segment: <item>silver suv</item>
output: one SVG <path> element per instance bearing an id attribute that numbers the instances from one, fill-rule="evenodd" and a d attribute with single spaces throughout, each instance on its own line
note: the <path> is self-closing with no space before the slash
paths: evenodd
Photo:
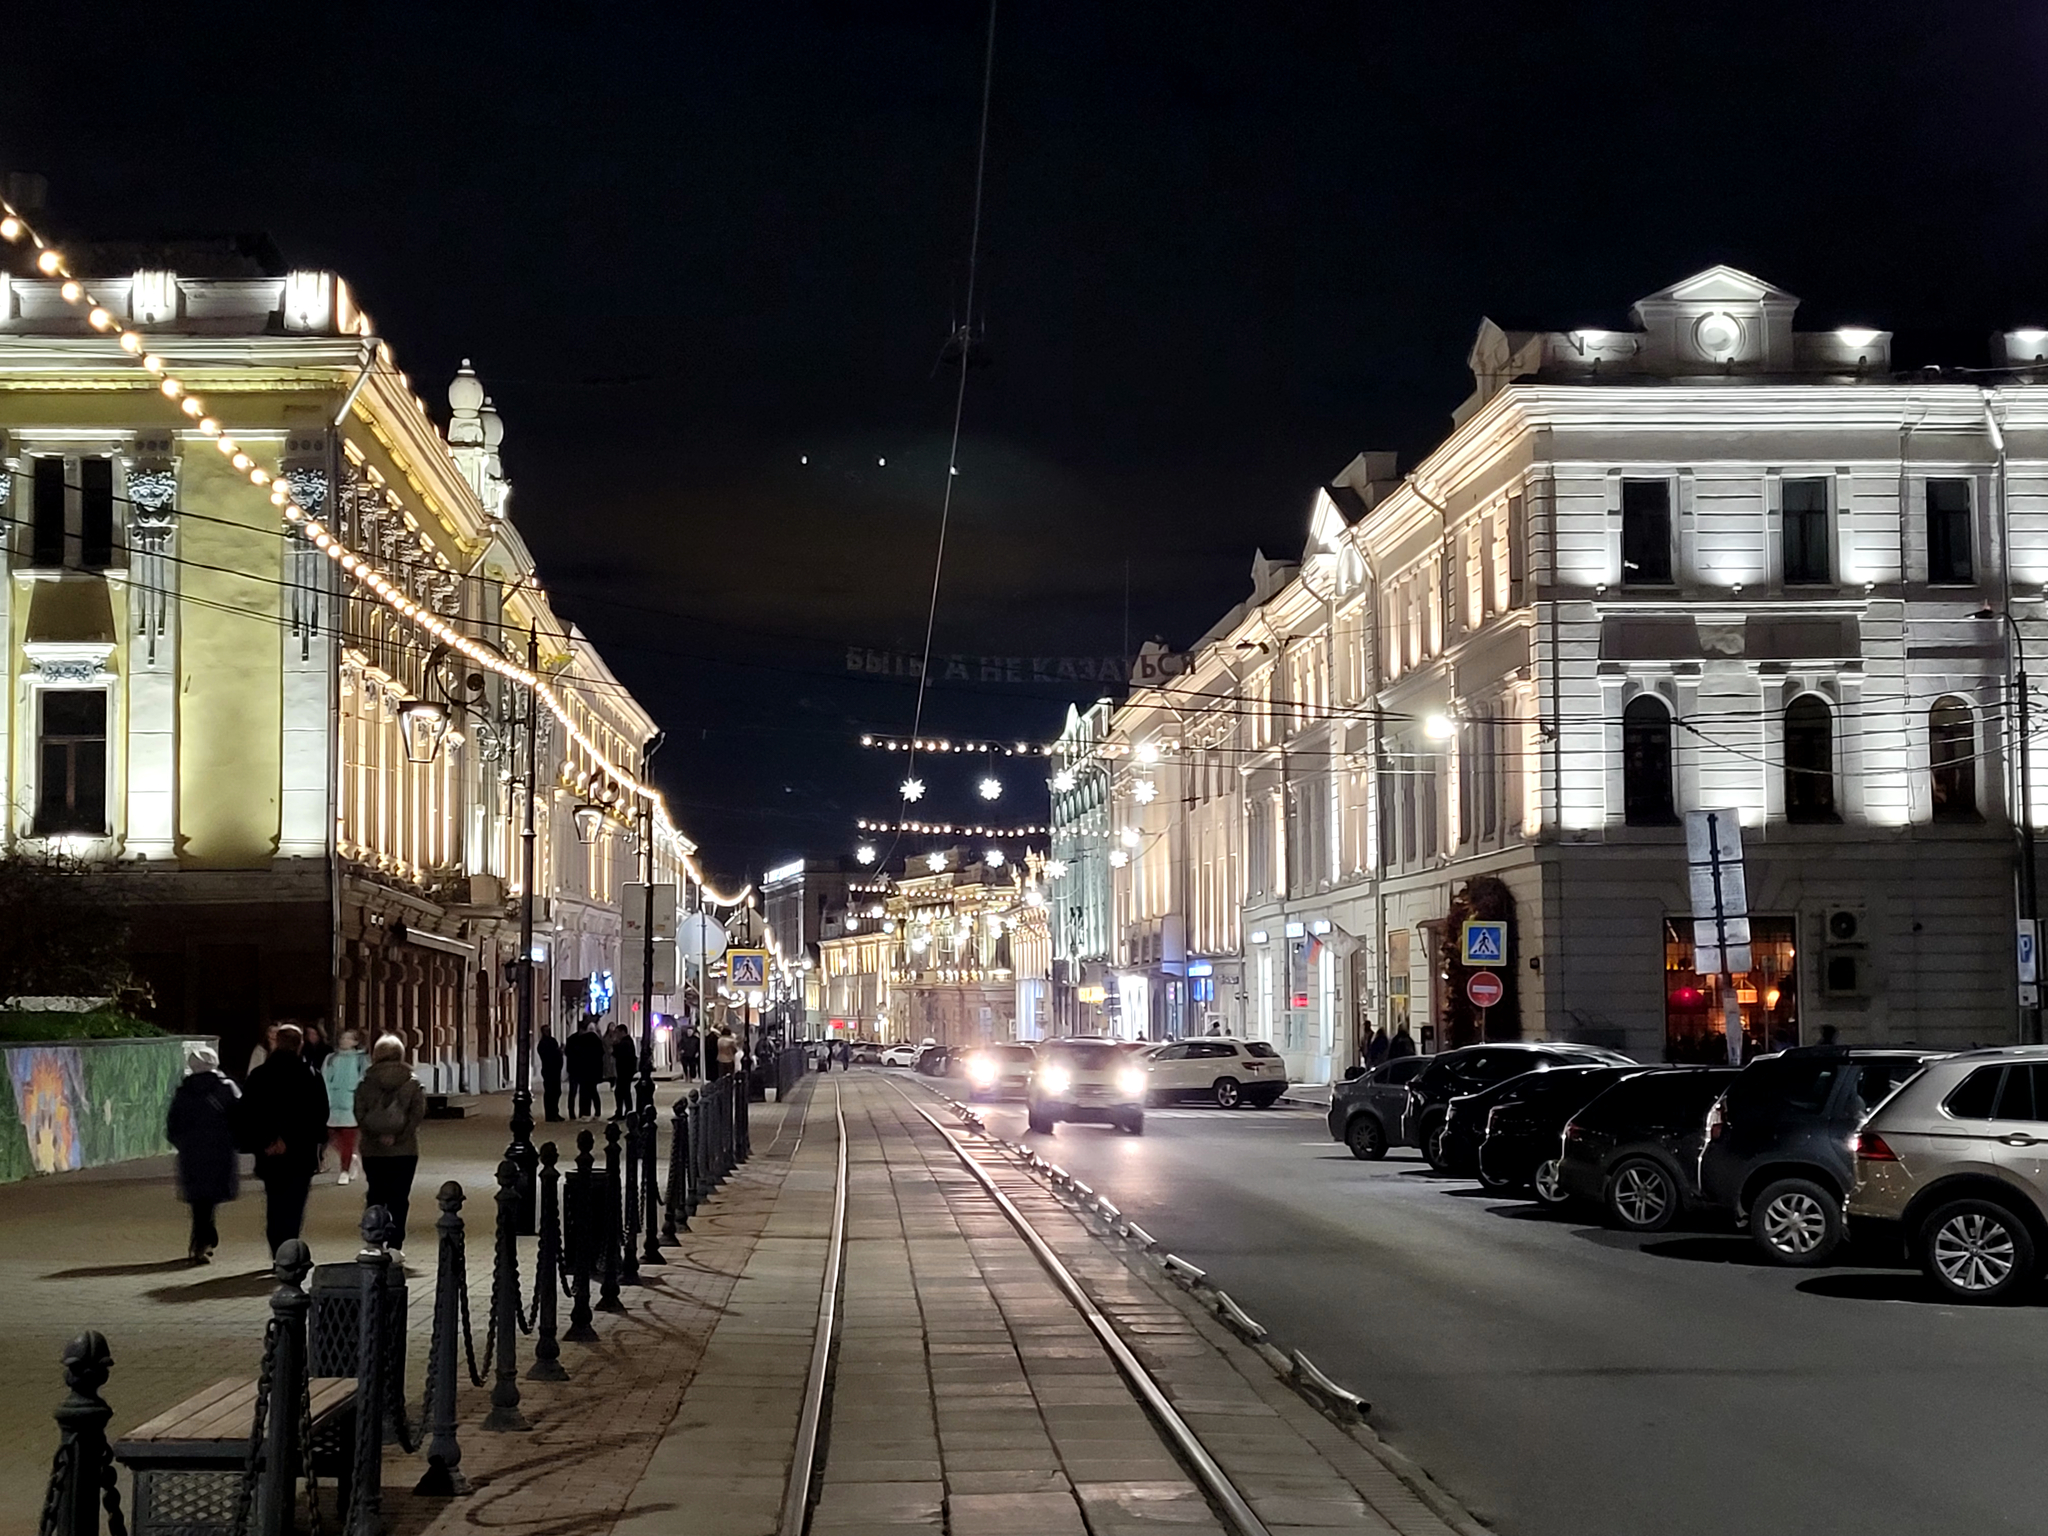
<path id="1" fill-rule="evenodd" d="M 1930 1280 L 1951 1299 L 1967 1302 L 2016 1301 L 2037 1279 L 2048 1240 L 2048 1045 L 1968 1052 L 1932 1062 L 1873 1113 L 1855 1137 L 1856 1182 L 1847 1207 L 1854 1219 L 1894 1223 Z"/>

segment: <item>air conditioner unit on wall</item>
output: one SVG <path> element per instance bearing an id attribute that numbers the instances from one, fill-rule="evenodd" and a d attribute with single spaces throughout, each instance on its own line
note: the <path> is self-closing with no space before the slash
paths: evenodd
<path id="1" fill-rule="evenodd" d="M 1830 904 L 1820 912 L 1819 974 L 1821 995 L 1832 997 L 1859 997 L 1869 994 L 1871 981 L 1868 914 L 1862 906 Z"/>

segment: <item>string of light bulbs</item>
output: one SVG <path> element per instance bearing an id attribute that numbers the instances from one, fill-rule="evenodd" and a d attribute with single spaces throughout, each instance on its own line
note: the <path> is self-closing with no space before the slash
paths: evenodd
<path id="1" fill-rule="evenodd" d="M 158 388 L 254 487 L 267 490 L 269 500 L 308 541 L 401 618 L 476 664 L 533 691 L 576 744 L 628 793 L 648 799 L 664 832 L 678 836 L 657 791 L 615 762 L 582 730 L 549 681 L 458 630 L 425 605 L 416 602 L 380 566 L 349 549 L 295 498 L 287 483 L 259 465 L 209 411 L 204 397 L 194 392 L 163 357 L 149 350 L 144 335 L 119 323 L 111 307 L 100 300 L 74 271 L 61 251 L 46 241 L 13 203 L 0 196 L 0 239 L 12 245 L 27 239 L 36 251 L 35 267 L 44 277 L 60 281 L 59 295 L 83 316 L 95 334 L 112 334 L 119 348 L 158 381 Z M 699 878 L 707 894 L 716 894 Z"/>
<path id="2" fill-rule="evenodd" d="M 972 824 L 936 823 L 912 820 L 895 821 L 861 818 L 856 823 L 858 830 L 880 833 L 914 833 L 936 835 L 1006 838 L 1024 838 L 1050 835 L 1050 828 L 1042 825 L 1028 825 L 1012 827 L 1000 827 Z"/>

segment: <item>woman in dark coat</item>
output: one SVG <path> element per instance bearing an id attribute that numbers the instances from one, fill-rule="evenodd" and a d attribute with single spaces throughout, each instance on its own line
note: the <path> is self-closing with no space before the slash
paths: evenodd
<path id="1" fill-rule="evenodd" d="M 233 1124 L 240 1090 L 219 1071 L 217 1053 L 209 1046 L 195 1045 L 187 1052 L 188 1073 L 175 1092 L 167 1115 L 166 1138 L 176 1150 L 180 1197 L 188 1203 L 191 1212 L 190 1259 L 195 1264 L 207 1263 L 219 1240 L 214 1217 L 217 1205 L 236 1199 L 239 1187 L 239 1165 Z"/>

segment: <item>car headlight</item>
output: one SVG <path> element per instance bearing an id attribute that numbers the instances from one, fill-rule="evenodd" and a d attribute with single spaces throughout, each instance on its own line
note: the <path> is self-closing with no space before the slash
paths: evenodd
<path id="1" fill-rule="evenodd" d="M 1048 1066 L 1040 1069 L 1037 1075 L 1039 1087 L 1048 1094 L 1057 1095 L 1065 1093 L 1071 1087 L 1071 1075 L 1067 1069 L 1056 1066 Z"/>
<path id="2" fill-rule="evenodd" d="M 1121 1092 L 1127 1096 L 1136 1097 L 1144 1094 L 1148 1086 L 1148 1076 L 1143 1068 L 1129 1067 L 1121 1070 L 1117 1077 L 1117 1084 Z"/>
<path id="3" fill-rule="evenodd" d="M 998 1069 L 996 1063 L 988 1057 L 976 1055 L 968 1060 L 967 1069 L 970 1080 L 978 1087 L 989 1088 L 998 1078 Z"/>

